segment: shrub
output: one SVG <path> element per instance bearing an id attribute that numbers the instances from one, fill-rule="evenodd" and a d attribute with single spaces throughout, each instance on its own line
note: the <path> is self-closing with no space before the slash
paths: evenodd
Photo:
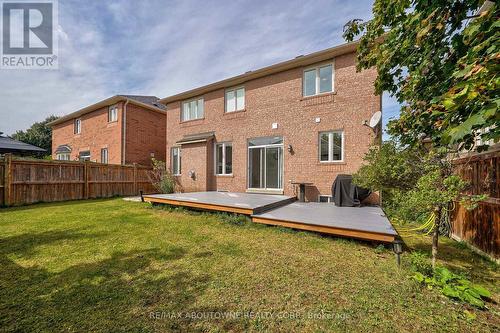
<path id="1" fill-rule="evenodd" d="M 164 193 L 166 194 L 175 192 L 177 185 L 175 178 L 171 172 L 166 168 L 166 163 L 152 158 L 152 171 L 148 172 L 148 176 L 151 182 L 155 188 L 159 193 Z"/>
<path id="2" fill-rule="evenodd" d="M 418 272 L 423 274 L 424 275 L 431 275 L 432 273 L 432 266 L 429 257 L 424 253 L 419 251 L 415 251 L 410 253 L 409 258 L 411 268 L 414 272 Z"/>

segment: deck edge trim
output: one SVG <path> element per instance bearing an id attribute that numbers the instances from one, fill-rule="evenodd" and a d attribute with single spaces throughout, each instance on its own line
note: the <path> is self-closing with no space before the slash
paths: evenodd
<path id="1" fill-rule="evenodd" d="M 243 208 L 227 206 L 223 205 L 211 204 L 197 202 L 176 200 L 171 199 L 159 198 L 148 196 L 143 196 L 144 200 L 151 203 L 160 203 L 174 205 L 210 210 L 214 210 L 228 212 L 237 213 L 246 215 L 250 215 L 250 216 L 254 214 L 254 210 L 250 208 Z"/>
<path id="2" fill-rule="evenodd" d="M 387 242 L 392 242 L 396 239 L 397 235 L 394 235 L 376 232 L 365 231 L 353 229 L 336 227 L 325 226 L 314 224 L 309 224 L 289 221 L 277 219 L 263 218 L 258 216 L 252 215 L 252 222 L 256 223 L 282 226 L 302 230 L 314 231 L 318 232 L 332 234 L 330 235 L 346 236 L 354 238 L 358 238 L 368 240 L 375 240 Z M 357 236 L 353 234 L 362 234 Z M 367 237 L 371 235 L 375 237 Z M 338 232 L 332 232 L 334 231 L 340 231 Z"/>

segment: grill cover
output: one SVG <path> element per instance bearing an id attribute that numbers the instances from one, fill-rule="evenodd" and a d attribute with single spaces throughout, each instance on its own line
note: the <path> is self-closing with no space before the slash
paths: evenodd
<path id="1" fill-rule="evenodd" d="M 332 195 L 335 205 L 338 206 L 350 207 L 359 206 L 361 202 L 365 199 L 370 195 L 371 191 L 357 186 L 352 183 L 352 175 L 340 174 L 336 178 L 332 186 Z"/>

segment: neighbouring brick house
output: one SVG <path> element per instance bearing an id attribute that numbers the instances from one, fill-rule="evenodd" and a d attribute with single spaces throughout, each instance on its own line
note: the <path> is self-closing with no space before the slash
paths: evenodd
<path id="1" fill-rule="evenodd" d="M 165 106 L 159 103 L 157 97 L 149 96 L 117 95 L 62 117 L 50 123 L 53 131 L 52 138 L 52 144 L 53 158 L 60 160 L 88 160 L 101 163 L 120 164 L 127 164 L 136 163 L 149 166 L 152 157 L 161 160 L 165 160 L 166 131 L 166 121 Z"/>
<path id="2" fill-rule="evenodd" d="M 373 114 L 381 110 L 381 96 L 374 94 L 374 81 L 377 74 L 375 69 L 356 72 L 356 43 L 348 43 L 257 70 L 162 99 L 167 108 L 167 161 L 184 191 L 202 191 L 217 190 L 222 191 L 296 194 L 296 188 L 293 182 L 308 182 L 313 184 L 305 189 L 307 201 L 328 201 L 332 183 L 338 174 L 352 174 L 358 170 L 370 145 L 381 143 L 380 124 L 375 130 L 365 125 Z"/>

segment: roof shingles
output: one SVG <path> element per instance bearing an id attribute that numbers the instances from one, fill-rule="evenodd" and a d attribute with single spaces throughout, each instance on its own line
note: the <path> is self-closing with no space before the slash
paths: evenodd
<path id="1" fill-rule="evenodd" d="M 19 141 L 13 139 L 9 137 L 0 136 L 0 152 L 45 152 L 46 150 L 26 143 Z"/>

